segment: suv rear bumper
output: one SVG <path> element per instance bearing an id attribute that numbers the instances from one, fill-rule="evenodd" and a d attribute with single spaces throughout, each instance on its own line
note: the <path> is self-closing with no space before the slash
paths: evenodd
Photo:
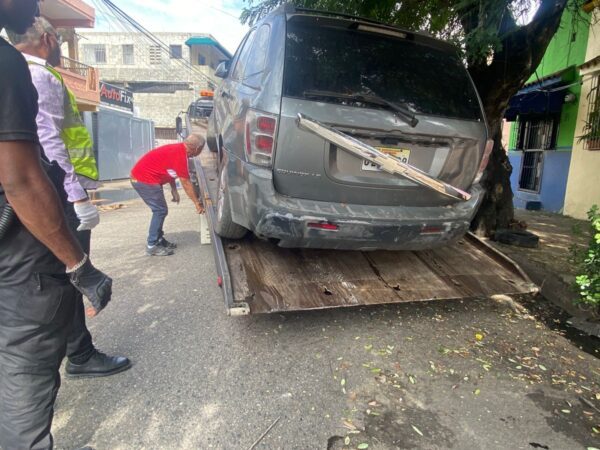
<path id="1" fill-rule="evenodd" d="M 239 161 L 243 174 L 239 184 L 230 178 L 239 176 L 240 169 L 230 172 L 229 190 L 234 196 L 242 195 L 231 203 L 239 205 L 244 209 L 242 215 L 247 220 L 241 220 L 234 207 L 233 216 L 235 221 L 245 226 L 261 237 L 278 239 L 281 247 L 318 248 L 357 250 L 420 250 L 446 245 L 464 236 L 483 196 L 483 190 L 480 185 L 473 186 L 470 192 L 473 196 L 469 201 L 459 202 L 452 206 L 440 207 L 420 207 L 353 205 L 301 199 L 283 196 L 275 191 L 271 170 L 258 167 Z M 324 230 L 308 226 L 322 223 L 337 224 L 337 230 Z"/>

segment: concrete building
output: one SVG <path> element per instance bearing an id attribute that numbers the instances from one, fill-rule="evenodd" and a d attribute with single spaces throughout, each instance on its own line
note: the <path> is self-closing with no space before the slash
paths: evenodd
<path id="1" fill-rule="evenodd" d="M 600 205 L 600 2 L 594 2 L 589 1 L 583 7 L 592 13 L 587 49 L 584 63 L 578 67 L 582 80 L 578 114 L 565 198 L 564 213 L 577 218 L 585 218 L 588 210 L 595 204 Z"/>
<path id="2" fill-rule="evenodd" d="M 511 182 L 514 194 L 514 203 L 517 208 L 539 209 L 566 214 L 579 218 L 585 218 L 587 210 L 594 204 L 600 205 L 600 96 L 598 87 L 600 71 L 600 34 L 598 0 L 585 2 L 580 11 L 565 9 L 560 26 L 535 73 L 512 100 L 506 113 L 506 119 L 511 122 L 509 144 L 509 158 L 513 167 Z M 589 139 L 580 138 L 591 130 Z"/>
<path id="3" fill-rule="evenodd" d="M 56 68 L 62 75 L 66 84 L 76 96 L 79 109 L 83 111 L 95 111 L 100 102 L 98 71 L 94 67 L 84 64 L 79 60 L 79 56 L 75 28 L 93 28 L 95 23 L 95 9 L 81 0 L 46 0 L 40 3 L 41 15 L 47 19 L 58 29 L 65 42 L 63 49 L 63 55 L 61 66 Z"/>
<path id="4" fill-rule="evenodd" d="M 79 42 L 79 51 L 85 63 L 99 67 L 101 80 L 116 86 L 123 87 L 132 92 L 137 116 L 151 120 L 155 123 L 157 140 L 175 139 L 175 117 L 182 111 L 186 111 L 190 103 L 198 97 L 200 91 L 215 88 L 218 79 L 213 74 L 219 62 L 232 58 L 230 54 L 212 36 L 193 33 L 170 32 L 166 33 L 154 33 L 152 39 L 140 33 L 90 32 L 81 32 Z"/>
<path id="5" fill-rule="evenodd" d="M 574 18 L 575 13 L 568 8 L 563 13 L 560 28 L 550 43 L 544 56 L 535 72 L 525 85 L 511 101 L 505 116 L 508 121 L 512 121 L 509 149 L 509 158 L 513 168 L 511 183 L 514 194 L 514 203 L 516 208 L 541 209 L 554 212 L 563 212 L 565 197 L 581 95 L 581 78 L 577 69 L 585 60 L 589 29 L 588 22 Z"/>

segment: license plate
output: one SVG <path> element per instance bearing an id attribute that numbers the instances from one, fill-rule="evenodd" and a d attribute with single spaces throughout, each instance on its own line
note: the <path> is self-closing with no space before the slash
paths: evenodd
<path id="1" fill-rule="evenodd" d="M 384 153 L 392 156 L 398 160 L 403 163 L 408 163 L 411 151 L 410 149 L 389 148 L 381 147 L 377 147 L 377 149 Z M 380 167 L 376 164 L 368 160 L 363 160 L 361 169 L 367 171 L 381 171 Z"/>

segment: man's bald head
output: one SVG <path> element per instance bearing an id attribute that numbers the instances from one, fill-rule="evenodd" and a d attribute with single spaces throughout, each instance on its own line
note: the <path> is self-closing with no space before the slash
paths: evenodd
<path id="1" fill-rule="evenodd" d="M 191 134 L 184 140 L 184 144 L 187 150 L 188 156 L 193 157 L 199 155 L 203 148 L 205 144 L 205 140 L 202 136 L 195 134 Z"/>

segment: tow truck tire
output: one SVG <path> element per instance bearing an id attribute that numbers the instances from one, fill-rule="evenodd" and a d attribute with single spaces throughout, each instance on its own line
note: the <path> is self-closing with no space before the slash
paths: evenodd
<path id="1" fill-rule="evenodd" d="M 218 235 L 224 238 L 231 239 L 240 239 L 244 237 L 248 230 L 233 221 L 231 215 L 231 210 L 229 198 L 226 192 L 227 187 L 225 182 L 224 171 L 222 170 L 220 174 L 217 198 L 216 219 L 215 230 Z"/>

